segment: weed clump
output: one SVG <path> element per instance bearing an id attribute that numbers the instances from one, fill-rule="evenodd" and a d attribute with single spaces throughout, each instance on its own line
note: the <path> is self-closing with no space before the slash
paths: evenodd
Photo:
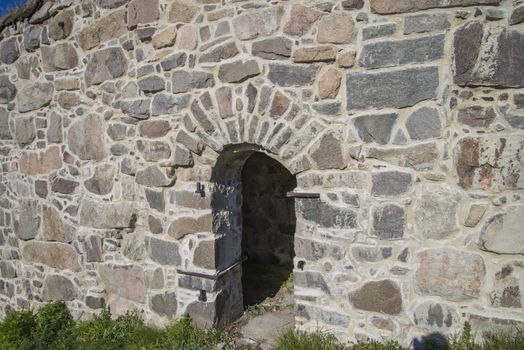
<path id="1" fill-rule="evenodd" d="M 173 349 L 182 350 L 192 350 L 215 349 L 219 343 L 224 350 L 235 349 L 232 336 L 227 332 L 213 329 L 203 330 L 193 327 L 188 317 L 184 317 L 163 329 L 146 325 L 141 317 L 135 311 L 112 319 L 109 309 L 102 310 L 100 314 L 87 321 L 74 321 L 66 305 L 61 302 L 54 302 L 44 306 L 36 313 L 27 310 L 11 312 L 0 324 L 0 349 L 5 350 L 169 350 Z"/>
<path id="2" fill-rule="evenodd" d="M 112 319 L 109 309 L 102 310 L 100 314 L 87 321 L 74 321 L 65 303 L 55 302 L 44 306 L 36 313 L 27 310 L 13 311 L 0 322 L 0 349 L 5 350 L 175 350 L 211 350 L 218 349 L 225 350 L 258 349 L 243 345 L 237 345 L 233 334 L 223 330 L 195 328 L 186 316 L 162 329 L 146 325 L 142 318 L 135 311 Z M 431 342 L 431 337 L 425 339 L 424 348 L 429 350 L 524 350 L 524 333 L 521 328 L 509 333 L 495 332 L 484 333 L 482 337 L 475 337 L 470 324 L 466 323 L 460 335 L 451 339 L 442 338 L 443 342 Z M 400 344 L 394 341 L 382 342 L 371 342 L 360 344 L 344 344 L 338 341 L 334 335 L 324 332 L 307 333 L 291 330 L 277 338 L 276 350 L 403 350 Z"/>
<path id="3" fill-rule="evenodd" d="M 480 337 L 476 337 L 469 322 L 466 322 L 460 335 L 450 338 L 439 337 L 436 339 L 430 336 L 424 337 L 423 342 L 418 344 L 427 350 L 520 350 L 524 349 L 524 330 L 517 328 L 512 332 L 486 332 Z M 278 340 L 276 350 L 401 350 L 405 349 L 397 342 L 393 341 L 380 342 L 372 341 L 367 343 L 357 344 L 342 344 L 331 334 L 322 332 L 308 333 L 291 330 L 282 335 Z"/>

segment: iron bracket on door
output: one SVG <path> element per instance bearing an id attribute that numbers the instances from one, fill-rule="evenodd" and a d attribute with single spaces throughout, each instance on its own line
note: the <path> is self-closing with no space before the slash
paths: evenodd
<path id="1" fill-rule="evenodd" d="M 215 281 L 219 279 L 224 275 L 242 263 L 247 260 L 247 257 L 242 257 L 240 260 L 234 263 L 230 266 L 227 268 L 212 275 L 203 273 L 187 271 L 177 269 L 177 273 L 184 275 L 186 275 L 196 277 L 213 280 Z"/>
<path id="2" fill-rule="evenodd" d="M 311 199 L 320 198 L 320 194 L 318 193 L 307 193 L 291 192 L 287 192 L 286 197 L 291 198 L 309 198 Z"/>

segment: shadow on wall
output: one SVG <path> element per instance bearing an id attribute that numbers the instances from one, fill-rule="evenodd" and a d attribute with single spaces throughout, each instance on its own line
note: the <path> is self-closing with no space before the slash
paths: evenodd
<path id="1" fill-rule="evenodd" d="M 419 339 L 413 339 L 411 348 L 414 350 L 451 350 L 448 340 L 445 336 L 438 332 L 434 332 L 427 335 L 423 336 Z"/>
<path id="2" fill-rule="evenodd" d="M 283 285 L 289 278 L 293 271 L 294 245 L 294 236 L 296 229 L 295 203 L 293 198 L 287 198 L 286 193 L 294 190 L 297 185 L 296 178 L 279 162 L 262 153 L 258 152 L 250 156 L 243 166 L 242 179 L 242 253 L 247 259 L 243 265 L 242 281 L 244 298 L 244 307 L 257 304 L 269 297 L 275 296 Z"/>

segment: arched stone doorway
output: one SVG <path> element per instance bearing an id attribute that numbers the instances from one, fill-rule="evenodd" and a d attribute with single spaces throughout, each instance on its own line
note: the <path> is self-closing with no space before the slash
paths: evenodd
<path id="1" fill-rule="evenodd" d="M 226 147 L 219 157 L 213 170 L 212 178 L 213 188 L 212 192 L 213 232 L 216 238 L 215 253 L 216 268 L 220 277 L 221 296 L 217 300 L 216 309 L 223 312 L 218 314 L 218 324 L 224 325 L 233 322 L 243 314 L 245 306 L 256 304 L 275 294 L 293 271 L 294 245 L 294 236 L 296 222 L 294 200 L 285 196 L 296 187 L 296 179 L 284 166 L 261 147 L 247 144 Z M 258 278 L 249 278 L 256 274 Z"/>

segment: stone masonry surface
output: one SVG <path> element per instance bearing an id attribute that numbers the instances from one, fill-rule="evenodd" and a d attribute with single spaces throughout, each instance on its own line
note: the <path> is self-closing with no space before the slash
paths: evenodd
<path id="1" fill-rule="evenodd" d="M 524 4 L 523 0 L 53 0 L 31 8 L 16 19 L 0 19 L 0 317 L 15 308 L 38 307 L 50 300 L 64 300 L 77 317 L 90 317 L 107 304 L 116 315 L 138 308 L 149 323 L 162 325 L 188 312 L 201 325 L 223 324 L 234 320 L 242 310 L 241 269 L 232 269 L 217 281 L 183 274 L 187 271 L 212 274 L 230 266 L 241 256 L 241 167 L 249 155 L 260 150 L 279 162 L 298 178 L 296 192 L 320 192 L 320 198 L 295 200 L 295 296 L 297 328 L 306 330 L 327 329 L 345 341 L 392 338 L 405 343 L 430 332 L 453 334 L 469 319 L 474 327 L 524 325 Z M 203 289 L 207 300 L 198 300 Z"/>

